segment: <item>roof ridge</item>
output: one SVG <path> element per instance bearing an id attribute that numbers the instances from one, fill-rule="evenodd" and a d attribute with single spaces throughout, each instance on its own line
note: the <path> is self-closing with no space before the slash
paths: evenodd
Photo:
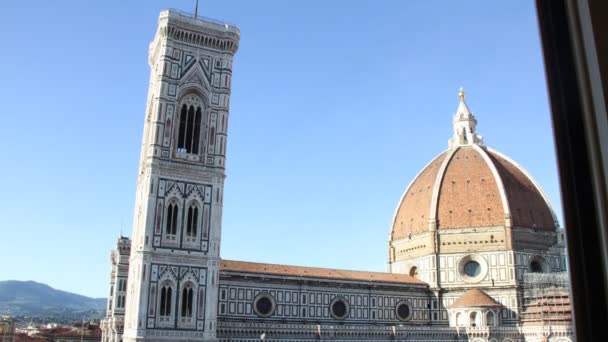
<path id="1" fill-rule="evenodd" d="M 335 268 L 323 267 L 314 266 L 292 265 L 284 264 L 268 263 L 264 262 L 244 261 L 238 260 L 222 259 L 221 262 L 235 262 L 252 264 L 261 265 L 275 266 L 290 267 L 294 267 L 310 269 L 330 270 L 337 271 L 364 273 L 388 274 L 399 276 L 401 275 L 409 277 L 409 275 L 396 273 L 375 271 L 356 270 Z"/>
<path id="2" fill-rule="evenodd" d="M 256 262 L 221 259 L 220 269 L 231 271 L 254 273 L 275 273 L 288 274 L 301 277 L 304 276 L 310 277 L 351 279 L 355 280 L 378 281 L 392 282 L 396 281 L 417 284 L 427 284 L 421 280 L 406 274 L 385 272 L 338 269 L 317 267 L 277 264 L 262 263 Z M 233 267 L 238 265 L 245 266 L 253 266 L 249 268 L 241 267 Z"/>

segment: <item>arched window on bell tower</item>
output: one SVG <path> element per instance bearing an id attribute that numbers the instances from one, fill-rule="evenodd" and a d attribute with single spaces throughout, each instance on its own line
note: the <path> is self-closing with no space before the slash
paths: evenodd
<path id="1" fill-rule="evenodd" d="M 181 306 L 181 317 L 184 318 L 191 318 L 192 316 L 193 304 L 192 306 L 193 298 L 193 290 L 191 284 L 187 284 L 183 289 L 182 291 Z"/>
<path id="2" fill-rule="evenodd" d="M 159 315 L 162 316 L 171 316 L 171 311 L 172 293 L 172 289 L 170 285 L 164 285 L 161 290 L 160 297 L 160 302 Z"/>
<path id="3" fill-rule="evenodd" d="M 202 101 L 196 95 L 187 95 L 184 99 L 179 112 L 179 120 L 176 145 L 177 152 L 192 154 L 199 154 L 200 141 L 201 135 L 202 116 L 203 110 Z"/>
<path id="4" fill-rule="evenodd" d="M 165 231 L 167 235 L 176 235 L 177 231 L 177 226 L 178 208 L 177 204 L 171 202 L 167 208 L 166 223 L 166 227 Z"/>
<path id="5" fill-rule="evenodd" d="M 195 203 L 191 203 L 188 208 L 186 222 L 186 229 L 185 233 L 187 237 L 196 237 L 198 229 L 198 219 L 199 211 L 198 207 Z"/>

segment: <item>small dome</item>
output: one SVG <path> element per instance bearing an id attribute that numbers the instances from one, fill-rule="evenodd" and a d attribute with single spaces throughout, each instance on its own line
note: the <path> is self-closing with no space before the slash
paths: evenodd
<path id="1" fill-rule="evenodd" d="M 544 230 L 556 230 L 557 222 L 549 203 L 538 185 L 526 171 L 508 157 L 483 145 L 483 140 L 475 132 L 476 119 L 471 112 L 464 123 L 461 119 L 460 108 L 464 106 L 464 96 L 461 96 L 461 102 L 454 121 L 454 135 L 450 140 L 450 148 L 436 157 L 417 175 L 404 193 L 394 216 L 391 234 L 391 241 L 409 237 L 414 234 L 440 229 L 454 229 L 480 227 L 520 227 Z"/>
<path id="2" fill-rule="evenodd" d="M 471 289 L 464 293 L 457 299 L 454 302 L 449 308 L 474 307 L 497 307 L 502 305 L 497 302 L 491 297 L 484 292 L 478 289 Z"/>

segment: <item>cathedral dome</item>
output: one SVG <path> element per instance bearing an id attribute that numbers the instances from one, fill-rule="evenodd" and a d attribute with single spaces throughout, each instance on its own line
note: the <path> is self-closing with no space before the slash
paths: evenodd
<path id="1" fill-rule="evenodd" d="M 520 227 L 548 231 L 554 231 L 558 225 L 549 203 L 539 186 L 526 171 L 511 159 L 496 151 L 484 146 L 482 137 L 475 133 L 476 120 L 464 101 L 464 92 L 460 92 L 460 104 L 454 118 L 454 135 L 449 141 L 449 149 L 437 156 L 416 176 L 403 195 L 394 216 L 391 235 L 393 241 L 409 237 L 415 234 L 441 229 L 457 229 L 481 227 Z"/>

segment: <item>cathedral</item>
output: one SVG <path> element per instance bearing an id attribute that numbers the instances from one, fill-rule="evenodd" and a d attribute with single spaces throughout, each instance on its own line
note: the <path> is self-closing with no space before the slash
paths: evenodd
<path id="1" fill-rule="evenodd" d="M 453 341 L 498 342 L 535 341 L 570 342 L 574 340 L 566 267 L 564 234 L 546 196 L 532 177 L 512 159 L 487 146 L 476 130 L 477 119 L 468 106 L 462 88 L 452 121 L 453 133 L 446 149 L 424 166 L 404 192 L 393 217 L 388 246 L 388 268 L 386 273 L 283 265 L 220 259 L 223 194 L 232 67 L 241 34 L 236 26 L 171 10 L 161 11 L 157 31 L 149 49 L 150 77 L 131 238 L 120 237 L 112 254 L 107 316 L 102 322 L 103 342 L 140 341 L 218 341 L 222 342 L 285 341 Z"/>

